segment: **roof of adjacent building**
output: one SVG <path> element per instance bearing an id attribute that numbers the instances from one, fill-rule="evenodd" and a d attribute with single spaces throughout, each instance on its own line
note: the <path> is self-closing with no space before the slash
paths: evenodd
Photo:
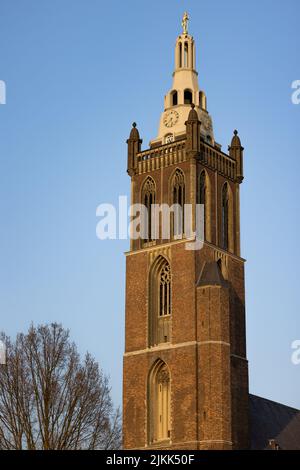
<path id="1" fill-rule="evenodd" d="M 296 409 L 273 401 L 250 394 L 249 397 L 251 434 L 251 449 L 266 449 L 270 448 L 270 442 L 272 439 L 281 450 L 300 450 L 300 411 Z"/>

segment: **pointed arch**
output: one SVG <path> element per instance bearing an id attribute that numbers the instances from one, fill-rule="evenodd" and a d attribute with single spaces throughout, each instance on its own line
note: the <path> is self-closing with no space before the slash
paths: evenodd
<path id="1" fill-rule="evenodd" d="M 204 204 L 204 236 L 205 240 L 211 242 L 211 187 L 210 178 L 206 170 L 202 169 L 198 175 L 197 188 L 197 204 Z"/>
<path id="2" fill-rule="evenodd" d="M 232 252 L 234 251 L 233 226 L 233 203 L 232 192 L 229 184 L 226 181 L 223 185 L 221 193 L 221 247 L 225 250 Z"/>
<path id="3" fill-rule="evenodd" d="M 157 359 L 150 370 L 148 378 L 148 391 L 147 395 L 148 401 L 148 442 L 151 444 L 156 442 L 169 440 L 171 436 L 171 377 L 169 369 L 166 363 L 162 359 Z"/>
<path id="4" fill-rule="evenodd" d="M 149 273 L 149 299 L 148 303 L 149 307 L 148 314 L 148 336 L 149 346 L 154 346 L 161 343 L 165 343 L 170 341 L 171 323 L 172 296 L 171 270 L 169 261 L 163 256 L 159 255 L 153 263 Z"/>
<path id="5" fill-rule="evenodd" d="M 185 176 L 183 171 L 178 167 L 173 173 L 170 180 L 170 205 L 173 206 L 173 210 L 171 212 L 171 218 L 170 222 L 171 232 L 171 237 L 177 239 L 181 239 L 184 234 L 184 217 L 185 195 Z"/>
<path id="6" fill-rule="evenodd" d="M 153 227 L 153 223 L 151 209 L 152 205 L 155 204 L 156 198 L 156 186 L 154 180 L 149 175 L 145 180 L 142 186 L 141 203 L 145 206 L 147 210 L 143 222 L 145 226 L 145 232 L 147 236 L 143 241 L 144 244 L 153 240 L 153 234 L 154 232 Z"/>

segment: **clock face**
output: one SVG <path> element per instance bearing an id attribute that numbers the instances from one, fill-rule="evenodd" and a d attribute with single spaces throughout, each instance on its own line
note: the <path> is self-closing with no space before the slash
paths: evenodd
<path id="1" fill-rule="evenodd" d="M 175 125 L 178 120 L 179 116 L 179 115 L 176 110 L 172 110 L 165 113 L 163 121 L 166 127 L 171 127 Z"/>
<path id="2" fill-rule="evenodd" d="M 165 142 L 166 144 L 170 143 L 174 141 L 174 137 L 173 134 L 167 134 L 165 137 Z"/>

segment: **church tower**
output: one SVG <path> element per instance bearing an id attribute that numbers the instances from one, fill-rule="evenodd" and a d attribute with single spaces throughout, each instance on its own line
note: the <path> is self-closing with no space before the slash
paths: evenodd
<path id="1" fill-rule="evenodd" d="M 178 36 L 175 47 L 175 67 L 172 87 L 165 97 L 157 137 L 151 141 L 148 149 L 142 151 L 139 132 L 134 122 L 128 141 L 128 173 L 131 179 L 131 204 L 142 203 L 149 209 L 155 204 L 180 207 L 181 229 L 178 233 L 178 219 L 170 211 L 170 233 L 167 239 L 163 233 L 160 219 L 153 221 L 150 210 L 142 220 L 144 231 L 142 237 L 131 236 L 130 250 L 126 255 L 126 298 L 125 347 L 123 377 L 123 444 L 125 449 L 249 449 L 248 416 L 248 365 L 246 357 L 245 318 L 244 260 L 240 253 L 239 189 L 243 179 L 243 148 L 236 130 L 226 154 L 214 138 L 212 120 L 207 110 L 206 95 L 199 87 L 195 61 L 196 54 L 194 39 L 188 32 L 188 16 L 185 12 L 182 22 L 183 32 Z M 201 249 L 188 249 L 191 240 L 187 237 L 184 213 L 187 203 L 192 209 L 192 219 L 195 226 L 197 204 L 204 208 L 204 241 Z"/>

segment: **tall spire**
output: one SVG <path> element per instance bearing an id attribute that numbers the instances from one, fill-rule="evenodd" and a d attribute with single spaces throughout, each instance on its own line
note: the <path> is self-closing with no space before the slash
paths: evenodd
<path id="1" fill-rule="evenodd" d="M 212 123 L 211 119 L 206 109 L 206 97 L 204 92 L 199 89 L 198 78 L 198 74 L 196 70 L 196 59 L 194 38 L 188 32 L 188 28 L 189 14 L 185 12 L 182 19 L 182 32 L 177 38 L 175 46 L 175 66 L 173 74 L 173 82 L 171 90 L 165 95 L 164 102 L 164 111 L 161 116 L 158 137 L 150 144 L 168 143 L 182 136 L 186 133 L 186 129 L 185 122 L 187 121 L 190 110 L 191 104 L 195 104 L 195 109 L 201 122 L 201 132 L 204 139 L 213 144 L 214 142 Z"/>

